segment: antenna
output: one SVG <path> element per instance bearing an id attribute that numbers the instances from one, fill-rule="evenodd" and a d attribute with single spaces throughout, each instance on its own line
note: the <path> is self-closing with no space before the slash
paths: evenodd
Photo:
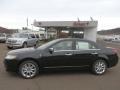
<path id="1" fill-rule="evenodd" d="M 90 16 L 91 21 L 93 21 L 95 20 L 91 17 Z"/>

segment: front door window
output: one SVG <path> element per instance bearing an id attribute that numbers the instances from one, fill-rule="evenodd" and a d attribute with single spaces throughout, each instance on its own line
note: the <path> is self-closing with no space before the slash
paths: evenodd
<path id="1" fill-rule="evenodd" d="M 53 46 L 53 47 L 55 51 L 64 50 L 72 50 L 72 41 L 64 41 L 60 42 Z"/>

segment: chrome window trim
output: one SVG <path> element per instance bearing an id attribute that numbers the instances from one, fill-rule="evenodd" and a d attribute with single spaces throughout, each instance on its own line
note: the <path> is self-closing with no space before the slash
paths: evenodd
<path id="1" fill-rule="evenodd" d="M 53 52 L 57 52 L 68 51 L 82 51 L 93 50 L 102 50 L 100 49 L 81 49 L 79 50 L 56 50 Z"/>
<path id="2" fill-rule="evenodd" d="M 56 50 L 53 52 L 57 52 L 68 51 L 74 51 L 72 50 Z"/>

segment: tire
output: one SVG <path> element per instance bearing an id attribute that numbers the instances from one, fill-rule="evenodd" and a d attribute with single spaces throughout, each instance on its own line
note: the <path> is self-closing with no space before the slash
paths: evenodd
<path id="1" fill-rule="evenodd" d="M 25 41 L 23 44 L 23 48 L 27 48 L 27 43 Z"/>
<path id="2" fill-rule="evenodd" d="M 13 47 L 11 47 L 7 46 L 8 49 L 13 49 Z"/>
<path id="3" fill-rule="evenodd" d="M 22 77 L 26 79 L 30 79 L 36 76 L 39 72 L 39 67 L 37 63 L 31 60 L 27 61 L 25 61 L 20 64 L 19 69 L 19 73 Z"/>
<path id="4" fill-rule="evenodd" d="M 96 60 L 93 64 L 91 70 L 92 68 L 92 72 L 97 75 L 101 75 L 105 73 L 107 69 L 107 63 L 103 60 Z"/>
<path id="5" fill-rule="evenodd" d="M 37 47 L 39 44 L 38 40 L 37 42 L 36 40 L 35 46 Z"/>

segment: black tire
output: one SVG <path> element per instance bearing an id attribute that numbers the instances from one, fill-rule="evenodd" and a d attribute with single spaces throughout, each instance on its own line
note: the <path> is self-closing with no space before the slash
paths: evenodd
<path id="1" fill-rule="evenodd" d="M 19 73 L 22 77 L 26 79 L 30 79 L 36 76 L 39 72 L 39 67 L 37 63 L 31 60 L 27 60 L 27 61 L 22 62 L 19 67 Z"/>
<path id="2" fill-rule="evenodd" d="M 27 43 L 25 41 L 23 44 L 23 48 L 27 48 Z"/>
<path id="3" fill-rule="evenodd" d="M 13 49 L 13 47 L 11 47 L 7 46 L 8 49 Z"/>
<path id="4" fill-rule="evenodd" d="M 39 44 L 39 41 L 36 41 L 35 47 L 36 45 L 36 48 Z"/>
<path id="5" fill-rule="evenodd" d="M 101 75 L 105 73 L 107 69 L 107 64 L 105 60 L 96 60 L 93 64 L 91 68 L 93 73 L 97 75 Z"/>

